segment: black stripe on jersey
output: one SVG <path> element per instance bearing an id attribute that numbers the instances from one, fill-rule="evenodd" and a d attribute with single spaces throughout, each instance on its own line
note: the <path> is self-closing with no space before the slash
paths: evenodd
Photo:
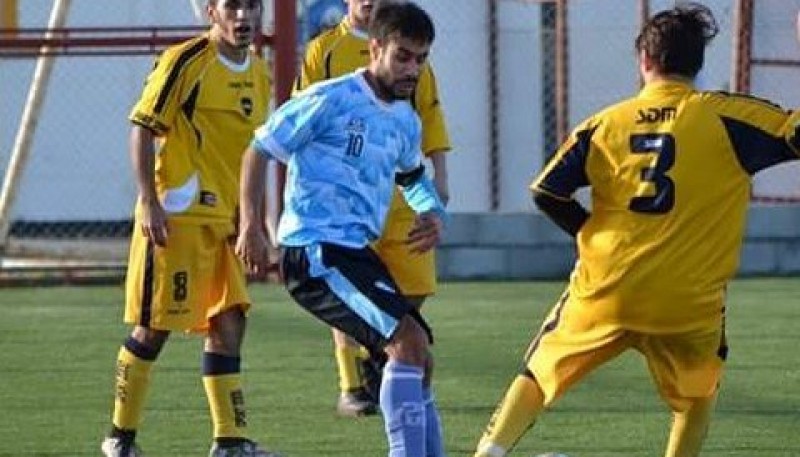
<path id="1" fill-rule="evenodd" d="M 199 81 L 192 89 L 189 96 L 186 100 L 181 107 L 181 109 L 192 127 L 194 133 L 197 141 L 197 146 L 199 150 L 202 144 L 202 137 L 201 133 L 195 126 L 191 121 L 192 121 L 194 111 L 195 111 L 197 99 L 199 92 Z"/>
<path id="2" fill-rule="evenodd" d="M 186 65 L 192 58 L 196 56 L 208 46 L 209 42 L 208 38 L 202 38 L 192 46 L 185 50 L 179 55 L 164 84 L 158 97 L 154 110 L 155 113 L 160 113 L 163 109 L 169 97 L 173 87 L 176 83 L 181 72 Z"/>
<path id="3" fill-rule="evenodd" d="M 783 138 L 774 136 L 755 126 L 736 119 L 720 116 L 721 120 L 730 140 L 739 163 L 748 174 L 752 175 L 761 170 L 785 161 L 797 159 L 797 157 Z"/>
<path id="4" fill-rule="evenodd" d="M 770 100 L 758 97 L 750 94 L 740 93 L 733 93 L 725 91 L 714 91 L 714 93 L 720 94 L 724 96 L 729 97 L 738 98 L 751 101 L 753 102 L 757 102 L 768 107 L 784 113 L 787 112 L 781 106 L 775 103 Z"/>
<path id="5" fill-rule="evenodd" d="M 148 241 L 146 248 L 144 277 L 142 284 L 140 319 L 139 325 L 143 327 L 149 327 L 152 316 L 152 312 L 154 284 L 154 245 L 152 241 Z"/>
<path id="6" fill-rule="evenodd" d="M 301 68 L 300 73 L 295 79 L 294 84 L 294 90 L 295 92 L 299 92 L 301 89 L 301 85 L 302 71 L 303 71 Z"/>
<path id="7" fill-rule="evenodd" d="M 540 343 L 541 339 L 544 335 L 553 331 L 560 323 L 562 310 L 569 297 L 569 292 L 565 291 L 561 296 L 555 307 L 556 309 L 555 313 L 552 319 L 543 325 L 539 332 L 533 340 L 527 350 L 523 358 L 526 366 Z M 527 369 L 525 366 L 523 369 Z"/>
<path id="8" fill-rule="evenodd" d="M 196 83 L 192 89 L 186 101 L 182 104 L 181 108 L 183 112 L 186 116 L 189 121 L 191 121 L 196 107 L 196 103 L 199 92 L 199 83 Z"/>
<path id="9" fill-rule="evenodd" d="M 325 56 L 324 61 L 324 80 L 330 79 L 332 75 L 331 64 L 333 53 L 332 51 L 328 51 Z"/>
<path id="10" fill-rule="evenodd" d="M 590 184 L 585 169 L 591 143 L 591 139 L 597 127 L 576 132 L 576 141 L 562 156 L 560 162 L 549 170 L 547 174 L 539 184 L 541 188 L 554 195 L 568 200 L 576 190 Z"/>

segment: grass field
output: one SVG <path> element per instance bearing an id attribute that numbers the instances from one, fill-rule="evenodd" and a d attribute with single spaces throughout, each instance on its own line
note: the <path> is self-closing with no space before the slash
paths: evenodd
<path id="1" fill-rule="evenodd" d="M 98 456 L 98 443 L 108 427 L 115 354 L 127 330 L 120 322 L 122 287 L 3 289 L 0 296 L 0 456 Z M 293 457 L 342 456 L 369 457 L 385 455 L 381 419 L 348 420 L 335 417 L 333 410 L 337 389 L 328 331 L 288 300 L 280 286 L 254 286 L 253 292 L 257 305 L 251 319 L 244 357 L 246 392 L 253 437 Z M 762 279 L 736 281 L 730 289 L 728 328 L 731 351 L 723 390 L 703 457 L 800 457 L 800 279 Z M 497 400 L 516 371 L 522 353 L 544 313 L 560 292 L 562 283 L 521 282 L 515 283 L 446 283 L 425 310 L 437 334 L 436 386 L 450 456 L 469 456 Z M 524 457 L 555 450 L 577 457 L 660 456 L 665 442 L 669 417 L 650 384 L 640 357 L 630 352 L 592 375 L 547 413 L 522 441 L 513 455 Z M 154 370 L 154 383 L 139 440 L 149 457 L 206 455 L 209 443 L 209 420 L 199 375 L 199 339 L 175 335 Z"/>

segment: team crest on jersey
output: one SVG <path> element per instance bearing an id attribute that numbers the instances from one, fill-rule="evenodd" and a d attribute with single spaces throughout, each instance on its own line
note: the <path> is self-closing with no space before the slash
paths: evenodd
<path id="1" fill-rule="evenodd" d="M 199 202 L 201 205 L 213 207 L 217 206 L 217 196 L 213 192 L 207 191 L 201 191 L 199 195 Z"/>
<path id="2" fill-rule="evenodd" d="M 253 103 L 251 98 L 247 97 L 243 97 L 240 101 L 241 108 L 244 113 L 246 116 L 250 116 L 253 110 Z"/>
<path id="3" fill-rule="evenodd" d="M 363 119 L 359 118 L 354 118 L 349 120 L 345 127 L 345 131 L 349 134 L 357 135 L 361 135 L 365 133 L 366 129 L 366 125 Z"/>

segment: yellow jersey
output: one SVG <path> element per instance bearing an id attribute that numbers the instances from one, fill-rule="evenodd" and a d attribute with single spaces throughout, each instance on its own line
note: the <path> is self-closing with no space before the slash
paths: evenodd
<path id="1" fill-rule="evenodd" d="M 172 218 L 199 223 L 232 221 L 238 204 L 240 167 L 243 153 L 251 140 L 254 130 L 265 121 L 269 105 L 271 84 L 267 64 L 252 51 L 244 64 L 238 65 L 223 58 L 207 34 L 166 49 L 157 60 L 154 68 L 148 77 L 141 97 L 132 109 L 129 120 L 153 131 L 157 137 L 155 168 L 156 190 L 165 209 Z"/>
<path id="2" fill-rule="evenodd" d="M 591 186 L 592 213 L 577 234 L 578 258 L 569 286 L 569 293 L 580 301 L 582 315 L 592 321 L 650 333 L 671 333 L 720 325 L 726 284 L 735 273 L 742 245 L 753 174 L 766 167 L 799 157 L 784 137 L 790 129 L 789 113 L 770 103 L 750 97 L 717 92 L 701 92 L 681 81 L 669 80 L 647 84 L 638 95 L 606 109 L 580 124 L 553 156 L 530 188 L 567 201 L 579 187 Z"/>
<path id="3" fill-rule="evenodd" d="M 351 27 L 345 18 L 337 26 L 322 33 L 308 43 L 302 67 L 295 84 L 295 92 L 300 91 L 317 82 L 344 75 L 368 64 L 370 59 L 367 35 Z M 423 130 L 421 149 L 424 154 L 449 150 L 451 146 L 440 103 L 435 77 L 430 65 L 426 64 L 423 68 L 415 91 L 410 102 L 420 117 Z"/>

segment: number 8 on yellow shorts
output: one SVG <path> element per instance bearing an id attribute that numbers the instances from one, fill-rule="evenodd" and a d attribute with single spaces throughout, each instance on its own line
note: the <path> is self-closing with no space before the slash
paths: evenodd
<path id="1" fill-rule="evenodd" d="M 125 322 L 159 330 L 205 332 L 208 328 L 210 318 L 230 308 L 240 307 L 245 313 L 249 307 L 250 300 L 246 288 L 246 279 L 243 268 L 228 239 L 233 233 L 232 224 L 194 224 L 169 220 L 169 233 L 165 247 L 157 247 L 144 236 L 137 222 L 132 236 L 126 282 L 126 299 Z"/>

